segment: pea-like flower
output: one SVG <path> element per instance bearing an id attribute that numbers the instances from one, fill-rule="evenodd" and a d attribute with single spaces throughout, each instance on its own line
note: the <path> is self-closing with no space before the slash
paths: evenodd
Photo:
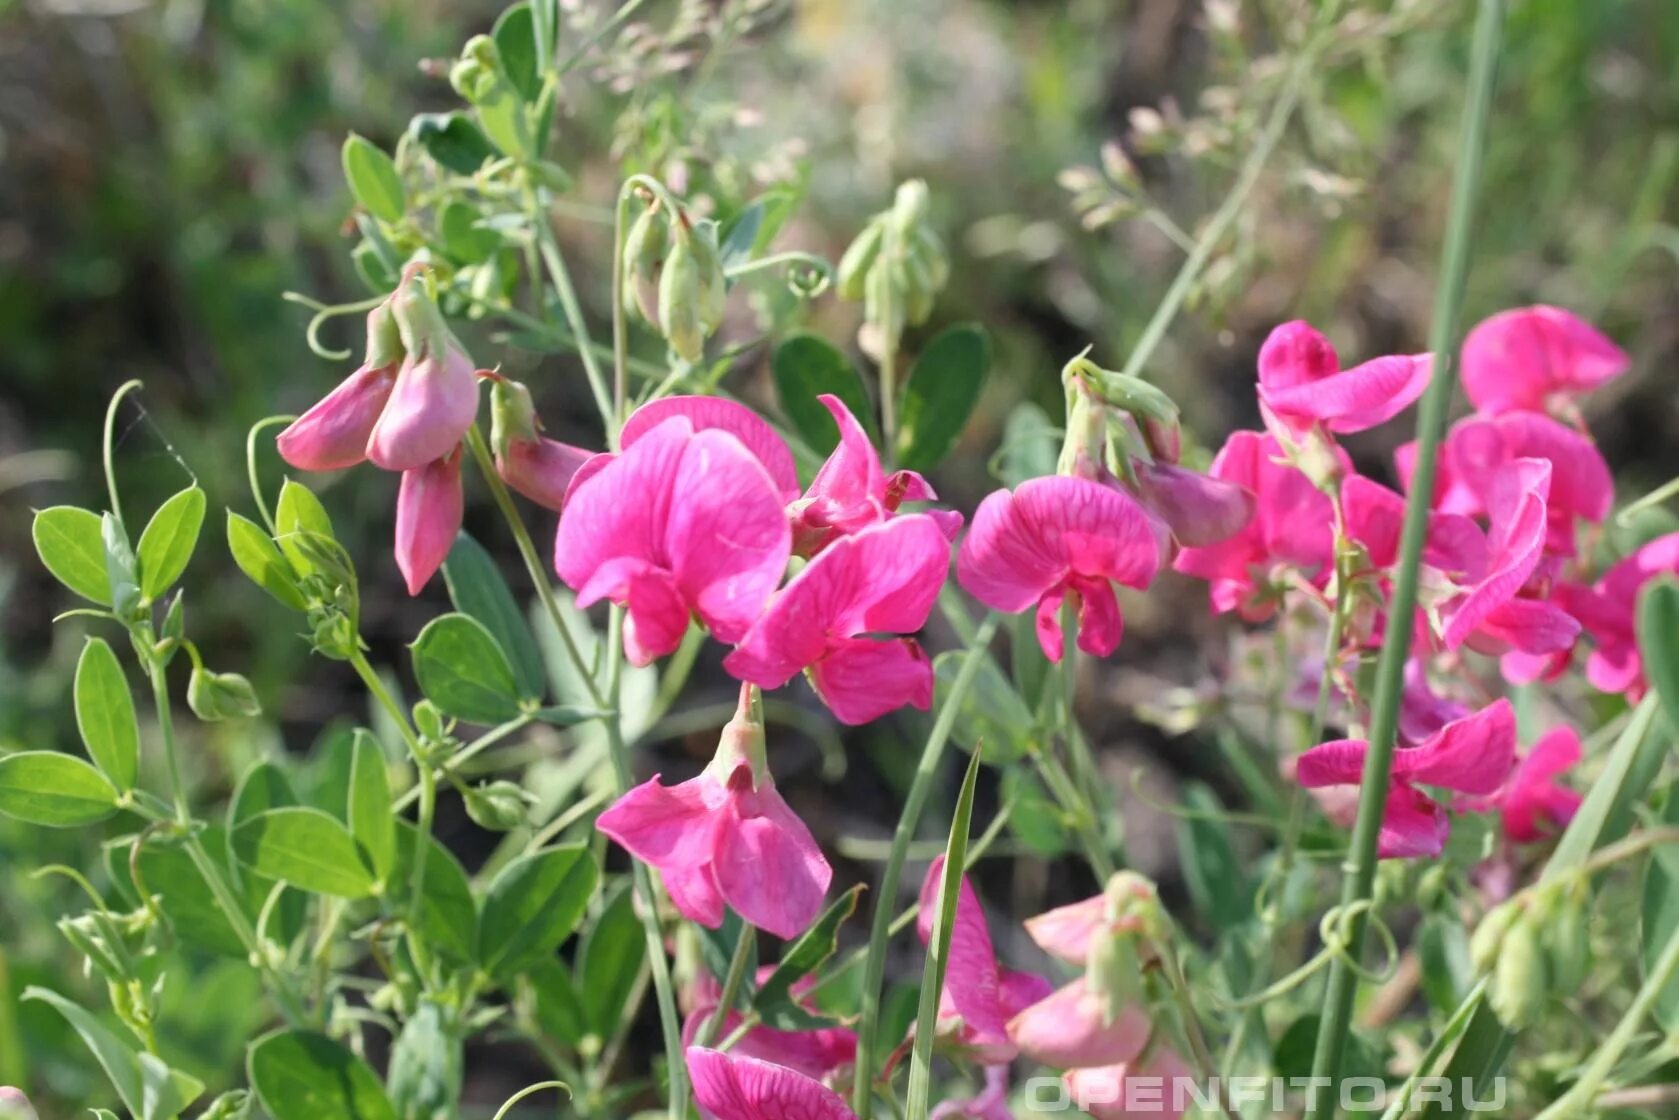
<path id="1" fill-rule="evenodd" d="M 1579 620 L 1596 645 L 1585 663 L 1586 678 L 1595 687 L 1607 693 L 1624 694 L 1633 703 L 1642 698 L 1648 687 L 1643 669 L 1636 628 L 1638 598 L 1646 582 L 1665 573 L 1679 573 L 1679 532 L 1654 539 L 1607 570 L 1593 586 L 1563 585 L 1559 592 L 1570 613 Z"/>
<path id="2" fill-rule="evenodd" d="M 1494 413 L 1513 411 L 1570 411 L 1575 397 L 1598 387 L 1624 373 L 1630 364 L 1628 355 L 1586 321 L 1563 309 L 1544 304 L 1504 311 L 1479 323 L 1465 338 L 1461 358 L 1461 378 L 1466 395 L 1479 412 Z"/>
<path id="3" fill-rule="evenodd" d="M 282 458 L 295 469 L 311 471 L 341 470 L 365 461 L 369 439 L 393 392 L 402 355 L 395 324 L 387 304 L 382 304 L 369 313 L 367 329 L 367 356 L 360 367 L 279 434 L 275 443 Z"/>
<path id="4" fill-rule="evenodd" d="M 1259 385 L 1258 396 L 1269 426 L 1272 422 L 1294 436 L 1320 425 L 1330 433 L 1353 433 L 1372 428 L 1394 417 L 1418 398 L 1427 386 L 1432 366 L 1430 355 L 1400 355 L 1379 357 L 1343 371 L 1334 347 L 1324 336 L 1302 320 L 1276 326 L 1263 345 L 1258 358 Z"/>
<path id="5" fill-rule="evenodd" d="M 695 1096 L 702 1109 L 722 1120 L 856 1120 L 855 1114 L 836 1092 L 814 1079 L 792 1069 L 766 1061 L 699 1047 L 686 1049 L 686 1062 Z"/>
<path id="6" fill-rule="evenodd" d="M 453 451 L 418 468 L 403 471 L 398 494 L 395 524 L 395 558 L 410 595 L 417 595 L 446 559 L 461 526 L 463 514 L 463 493 L 461 477 L 462 452 L 458 445 Z"/>

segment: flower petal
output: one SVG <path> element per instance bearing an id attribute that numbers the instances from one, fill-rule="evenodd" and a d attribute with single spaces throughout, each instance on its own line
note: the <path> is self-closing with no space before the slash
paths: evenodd
<path id="1" fill-rule="evenodd" d="M 1561 308 L 1538 305 L 1501 312 L 1480 323 L 1467 334 L 1461 351 L 1462 380 L 1466 394 L 1478 410 L 1488 413 L 1516 410 L 1544 411 L 1553 396 L 1582 393 L 1622 374 L 1630 364 L 1627 354 L 1585 321 Z"/>
<path id="2" fill-rule="evenodd" d="M 734 1056 L 706 1048 L 688 1047 L 685 1059 L 697 1101 L 720 1120 L 855 1120 L 855 1116 L 839 1095 L 814 1079 L 785 1067 L 751 1058 Z"/>
<path id="3" fill-rule="evenodd" d="M 800 491 L 794 459 L 785 442 L 777 432 L 753 410 L 737 402 L 719 397 L 679 395 L 657 398 L 641 406 L 624 422 L 619 445 L 626 450 L 655 427 L 674 416 L 686 417 L 695 431 L 710 429 L 725 431 L 735 436 L 763 465 L 774 482 L 784 504 L 797 498 Z"/>
<path id="4" fill-rule="evenodd" d="M 1102 1065 L 1130 1061 L 1142 1051 L 1152 1032 L 1148 1015 L 1134 1003 L 1121 1007 L 1111 1023 L 1104 1020 L 1103 1000 L 1088 990 L 1083 977 L 1066 985 L 1020 1013 L 1008 1023 L 1008 1035 L 1023 1054 L 1039 1063 L 1064 1068 Z"/>
<path id="5" fill-rule="evenodd" d="M 417 357 L 412 353 L 403 361 L 388 399 L 370 435 L 366 450 L 368 458 L 381 468 L 396 471 L 416 469 L 449 453 L 459 444 L 476 416 L 479 398 L 476 370 L 468 357 L 451 346 L 440 356 L 430 353 Z"/>
<path id="6" fill-rule="evenodd" d="M 709 928 L 717 928 L 723 919 L 723 901 L 711 868 L 722 817 L 718 810 L 725 793 L 717 782 L 703 775 L 672 787 L 660 786 L 658 776 L 632 789 L 597 817 L 596 827 L 636 857 L 659 870 L 676 907 L 686 917 Z"/>
<path id="7" fill-rule="evenodd" d="M 457 451 L 417 469 L 403 470 L 399 487 L 395 523 L 395 556 L 409 594 L 416 596 L 442 564 L 454 542 L 461 525 L 463 513 L 463 496 L 460 473 L 462 455 Z"/>
<path id="8" fill-rule="evenodd" d="M 1449 723 L 1438 733 L 1418 746 L 1395 750 L 1392 772 L 1395 778 L 1415 783 L 1438 786 L 1465 793 L 1490 794 L 1499 788 L 1511 771 L 1515 756 L 1516 724 L 1514 710 L 1508 699 L 1501 698 L 1479 711 Z"/>
<path id="9" fill-rule="evenodd" d="M 747 790 L 733 795 L 734 818 L 721 828 L 714 860 L 716 879 L 725 900 L 749 923 L 784 939 L 792 939 L 805 930 L 820 910 L 833 873 L 805 823 L 788 806 L 767 777 L 756 791 Z"/>
<path id="10" fill-rule="evenodd" d="M 278 452 L 288 464 L 300 470 L 321 471 L 341 469 L 356 465 L 365 459 L 369 437 L 394 388 L 396 373 L 394 365 L 374 369 L 363 365 L 279 434 L 276 441 Z"/>
<path id="11" fill-rule="evenodd" d="M 826 654 L 810 667 L 812 685 L 840 722 L 854 726 L 865 724 L 907 705 L 926 712 L 931 706 L 934 680 L 932 666 L 918 643 L 910 638 L 845 638 L 832 640 Z"/>
<path id="12" fill-rule="evenodd" d="M 1296 761 L 1296 778 L 1303 787 L 1310 789 L 1360 784 L 1369 747 L 1366 740 L 1345 739 L 1327 742 L 1303 752 Z"/>

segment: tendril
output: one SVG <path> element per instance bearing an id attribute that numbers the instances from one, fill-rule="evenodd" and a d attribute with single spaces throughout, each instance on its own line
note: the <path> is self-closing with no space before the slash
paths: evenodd
<path id="1" fill-rule="evenodd" d="M 330 305 L 298 292 L 286 290 L 280 297 L 286 301 L 299 304 L 315 312 L 306 327 L 305 336 L 309 349 L 318 356 L 333 361 L 340 361 L 351 358 L 353 351 L 349 349 L 333 350 L 326 347 L 318 337 L 322 327 L 329 319 L 372 310 L 390 297 L 383 294 L 351 303 Z"/>

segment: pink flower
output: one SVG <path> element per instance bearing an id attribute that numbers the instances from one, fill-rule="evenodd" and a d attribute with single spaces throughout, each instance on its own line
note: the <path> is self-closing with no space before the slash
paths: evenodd
<path id="1" fill-rule="evenodd" d="M 687 418 L 678 416 L 662 422 L 587 478 L 574 480 L 556 536 L 556 571 L 584 607 L 605 598 L 628 608 L 624 637 L 626 655 L 639 666 L 675 650 L 695 613 L 721 642 L 740 641 L 778 584 L 789 557 L 790 534 L 775 482 L 748 448 L 728 432 L 712 429 L 697 431 Z"/>
<path id="2" fill-rule="evenodd" d="M 459 531 L 463 514 L 463 497 L 461 481 L 461 450 L 457 447 L 454 451 L 421 467 L 402 471 L 397 503 L 395 529 L 395 557 L 410 596 L 417 595 L 445 560 Z"/>
<path id="3" fill-rule="evenodd" d="M 1138 460 L 1132 464 L 1138 483 L 1139 497 L 1143 504 L 1166 524 L 1181 546 L 1207 547 L 1229 539 L 1248 525 L 1254 516 L 1255 502 L 1253 494 L 1242 486 L 1181 467 Z"/>
<path id="4" fill-rule="evenodd" d="M 932 668 L 918 644 L 908 637 L 875 638 L 864 635 L 908 635 L 925 625 L 948 568 L 949 543 L 935 521 L 923 514 L 903 515 L 835 540 L 785 586 L 724 661 L 724 668 L 735 677 L 768 688 L 780 687 L 801 671 L 807 671 L 813 687 L 842 723 L 863 724 L 908 703 L 924 710 L 931 706 Z"/>
<path id="5" fill-rule="evenodd" d="M 698 777 L 672 787 L 659 786 L 657 777 L 631 790 L 598 817 L 596 827 L 635 856 L 660 871 L 675 907 L 687 918 L 714 930 L 722 924 L 725 903 L 749 923 L 787 940 L 800 934 L 819 912 L 833 873 L 808 829 L 781 798 L 763 762 L 762 727 L 751 722 L 747 687 L 742 689 L 742 710 L 726 728 L 715 758 Z"/>
<path id="6" fill-rule="evenodd" d="M 1679 532 L 1655 539 L 1613 566 L 1590 588 L 1566 584 L 1559 592 L 1571 614 L 1578 619 L 1597 646 L 1586 661 L 1586 677 L 1595 687 L 1607 693 L 1624 694 L 1635 703 L 1647 691 L 1636 630 L 1637 605 L 1640 592 L 1649 580 L 1666 573 L 1679 573 Z"/>
<path id="7" fill-rule="evenodd" d="M 1516 410 L 1545 412 L 1558 405 L 1569 406 L 1573 397 L 1597 387 L 1622 374 L 1630 364 L 1626 354 L 1584 320 L 1560 308 L 1538 305 L 1498 313 L 1475 326 L 1465 339 L 1461 358 L 1463 386 L 1469 399 L 1479 411 L 1495 413 Z"/>
<path id="8" fill-rule="evenodd" d="M 1497 790 L 1512 768 L 1515 750 L 1515 716 L 1509 700 L 1501 699 L 1475 713 L 1451 722 L 1417 746 L 1396 748 L 1390 772 L 1391 780 L 1378 847 L 1379 858 L 1430 857 L 1440 855 L 1449 831 L 1449 819 L 1443 806 L 1418 789 L 1419 785 L 1436 786 L 1462 793 L 1488 795 Z M 1362 740 L 1340 740 L 1322 744 L 1303 753 L 1297 761 L 1296 776 L 1305 789 L 1360 786 L 1369 743 Z"/>
<path id="9" fill-rule="evenodd" d="M 948 968 L 940 1002 L 939 1023 L 956 1025 L 956 1043 L 969 1050 L 981 1064 L 1006 1066 L 1018 1052 L 1008 1036 L 1009 1019 L 1050 994 L 1052 986 L 1047 980 L 1034 974 L 1004 969 L 998 962 L 977 895 L 964 874 L 959 890 L 957 910 L 951 934 Z M 930 944 L 944 882 L 944 856 L 939 856 L 929 868 L 920 893 L 916 928 L 924 945 Z"/>
<path id="10" fill-rule="evenodd" d="M 511 488 L 537 504 L 556 512 L 561 511 L 572 480 L 584 463 L 595 457 L 595 453 L 541 436 L 529 440 L 515 439 L 507 441 L 506 450 L 496 456 L 497 472 Z"/>
<path id="11" fill-rule="evenodd" d="M 1534 843 L 1558 834 L 1572 819 L 1582 801 L 1582 795 L 1555 780 L 1580 762 L 1582 752 L 1579 737 L 1570 726 L 1556 728 L 1542 736 L 1528 753 L 1520 757 L 1505 783 L 1489 797 L 1468 800 L 1464 807 L 1483 812 L 1501 811 L 1504 836 L 1514 843 Z"/>
<path id="12" fill-rule="evenodd" d="M 278 435 L 276 442 L 279 453 L 286 462 L 299 470 L 320 471 L 343 469 L 364 461 L 370 435 L 393 390 L 396 378 L 395 363 L 376 368 L 364 364 Z"/>
<path id="13" fill-rule="evenodd" d="M 1110 655 L 1121 640 L 1123 621 L 1112 583 L 1143 589 L 1153 580 L 1161 561 L 1163 526 L 1137 501 L 1119 489 L 1088 478 L 1057 476 L 1029 480 L 1012 491 L 995 491 L 980 504 L 959 555 L 958 578 L 965 590 L 994 609 L 1015 614 L 1036 604 L 1038 641 L 1046 657 L 1058 663 L 1062 654 L 1061 605 L 1069 594 L 1077 606 L 1078 648 L 1096 656 Z"/>
<path id="14" fill-rule="evenodd" d="M 1259 354 L 1259 399 L 1263 410 L 1293 434 L 1299 434 L 1320 423 L 1330 432 L 1347 433 L 1362 431 L 1387 421 L 1415 401 L 1427 386 L 1432 365 L 1429 355 L 1379 357 L 1343 372 L 1334 348 L 1324 336 L 1302 320 L 1281 324 L 1270 333 Z"/>
<path id="15" fill-rule="evenodd" d="M 1231 435 L 1210 466 L 1210 476 L 1236 484 L 1254 494 L 1254 514 L 1245 527 L 1227 539 L 1210 546 L 1184 548 L 1174 560 L 1174 570 L 1208 581 L 1212 608 L 1217 614 L 1236 609 L 1248 621 L 1261 621 L 1274 612 L 1284 580 L 1281 572 L 1292 569 L 1316 583 L 1327 579 L 1332 566 L 1334 545 L 1334 511 L 1329 498 L 1315 487 L 1303 473 L 1284 460 L 1282 448 L 1270 434 L 1240 430 Z"/>
<path id="16" fill-rule="evenodd" d="M 794 459 L 786 444 L 771 426 L 748 407 L 724 398 L 690 395 L 657 398 L 641 406 L 626 421 L 620 435 L 620 446 L 626 450 L 671 417 L 681 416 L 688 420 L 695 431 L 716 430 L 730 433 L 764 466 L 784 503 L 796 500 L 800 491 Z"/>
<path id="17" fill-rule="evenodd" d="M 367 458 L 383 469 L 405 472 L 442 457 L 458 445 L 475 419 L 478 406 L 478 378 L 472 361 L 451 339 L 419 351 L 411 350 L 403 360 L 390 395 L 367 442 Z"/>
<path id="18" fill-rule="evenodd" d="M 825 1080 L 854 1062 L 857 1042 L 856 1032 L 842 1026 L 796 1031 L 780 1030 L 762 1026 L 752 1026 L 731 1047 L 730 1054 L 773 1062 L 819 1080 Z M 703 973 L 695 985 L 695 1001 L 684 1026 L 684 1043 L 691 1042 L 701 1026 L 717 1009 L 722 987 L 709 973 Z M 739 1010 L 729 1009 L 713 1031 L 713 1038 L 731 1037 L 743 1021 Z M 795 1001 L 804 1006 L 796 997 L 815 985 L 815 978 L 807 976 L 792 987 Z M 776 965 L 767 965 L 759 969 L 757 981 L 760 986 L 774 973 Z"/>
<path id="19" fill-rule="evenodd" d="M 755 1059 L 698 1047 L 686 1049 L 686 1061 L 695 1097 L 703 1109 L 722 1120 L 855 1120 L 855 1115 L 839 1095 L 818 1081 L 786 1067 Z"/>
<path id="20" fill-rule="evenodd" d="M 1106 1014 L 1107 1000 L 1090 990 L 1085 979 L 1080 977 L 1020 1012 L 1007 1025 L 1008 1036 L 1022 1054 L 1035 1061 L 1062 1069 L 1127 1063 L 1141 1054 L 1152 1033 L 1151 1019 L 1139 1006 L 1130 1003 L 1119 1008 L 1110 1022 Z"/>
<path id="21" fill-rule="evenodd" d="M 1151 908 L 1159 903 L 1153 885 L 1141 877 L 1122 871 L 1110 883 L 1107 891 L 1076 903 L 1061 906 L 1026 920 L 1024 924 L 1027 933 L 1038 946 L 1051 956 L 1080 968 L 1087 965 L 1096 938 L 1123 935 L 1140 931 L 1145 921 L 1137 912 L 1125 913 L 1124 908 L 1140 903 Z"/>
<path id="22" fill-rule="evenodd" d="M 836 395 L 824 394 L 818 398 L 833 416 L 841 439 L 814 478 L 802 498 L 790 507 L 794 527 L 795 553 L 814 556 L 836 538 L 887 520 L 904 501 L 932 501 L 937 495 L 922 476 L 906 469 L 887 477 L 869 437 L 847 407 Z M 950 540 L 954 538 L 963 520 L 955 511 L 928 511 Z"/>
<path id="23" fill-rule="evenodd" d="M 1148 1054 L 1135 1061 L 1105 1066 L 1069 1070 L 1063 1077 L 1074 1106 L 1097 1120 L 1153 1120 L 1160 1117 L 1175 1118 L 1183 1116 L 1189 1103 L 1198 1098 L 1191 1088 L 1195 1080 L 1195 1073 L 1180 1056 L 1165 1046 L 1156 1044 Z"/>

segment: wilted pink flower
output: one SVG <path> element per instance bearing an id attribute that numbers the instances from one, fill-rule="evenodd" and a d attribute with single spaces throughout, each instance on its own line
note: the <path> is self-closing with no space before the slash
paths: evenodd
<path id="1" fill-rule="evenodd" d="M 764 466 L 784 503 L 794 501 L 799 495 L 800 490 L 794 459 L 786 444 L 771 426 L 748 407 L 731 400 L 711 396 L 679 395 L 654 399 L 638 408 L 626 421 L 620 435 L 620 446 L 626 450 L 666 420 L 678 416 L 687 419 L 695 431 L 717 430 L 731 433 Z"/>
<path id="2" fill-rule="evenodd" d="M 410 596 L 417 595 L 445 560 L 460 529 L 463 513 L 463 497 L 461 481 L 461 450 L 457 447 L 450 453 L 419 468 L 402 471 L 398 495 L 395 524 L 395 557 Z"/>
<path id="3" fill-rule="evenodd" d="M 1574 397 L 1597 387 L 1623 373 L 1630 366 L 1628 355 L 1584 320 L 1558 307 L 1539 305 L 1502 312 L 1483 321 L 1470 331 L 1464 342 L 1461 359 L 1463 387 L 1475 408 L 1486 413 L 1519 410 L 1542 412 L 1570 405 Z"/>
<path id="4" fill-rule="evenodd" d="M 995 610 L 1016 613 L 1035 605 L 1038 640 L 1047 659 L 1058 663 L 1062 655 L 1061 605 L 1069 594 L 1076 596 L 1078 648 L 1097 656 L 1110 655 L 1122 639 L 1123 621 L 1112 583 L 1143 589 L 1153 580 L 1161 561 L 1163 525 L 1128 493 L 1090 478 L 1057 476 L 1027 480 L 1013 491 L 995 491 L 980 504 L 959 555 L 958 579 L 968 592 Z"/>
<path id="5" fill-rule="evenodd" d="M 1184 548 L 1173 561 L 1175 570 L 1208 581 L 1213 611 L 1219 613 L 1234 610 L 1250 621 L 1261 621 L 1274 611 L 1287 571 L 1292 570 L 1315 582 L 1325 581 L 1332 566 L 1334 547 L 1334 511 L 1330 501 L 1301 471 L 1285 462 L 1281 446 L 1267 433 L 1240 431 L 1231 434 L 1211 465 L 1210 476 L 1238 485 L 1254 495 L 1254 515 L 1242 530 L 1214 546 Z"/>
<path id="6" fill-rule="evenodd" d="M 1151 1021 L 1141 1007 L 1129 1003 L 1118 1008 L 1110 1022 L 1107 1015 L 1108 1001 L 1090 988 L 1082 976 L 1020 1012 L 1007 1025 L 1008 1036 L 1022 1054 L 1040 1063 L 1061 1068 L 1100 1066 L 1129 1062 L 1142 1052 L 1152 1033 Z"/>
<path id="7" fill-rule="evenodd" d="M 1132 463 L 1142 503 L 1168 526 L 1179 544 L 1188 547 L 1207 547 L 1229 539 L 1249 524 L 1255 512 L 1254 495 L 1242 486 L 1175 465 L 1139 461 Z"/>
<path id="8" fill-rule="evenodd" d="M 320 471 L 343 469 L 358 464 L 366 458 L 369 438 L 392 392 L 396 378 L 396 363 L 375 368 L 364 364 L 279 434 L 276 440 L 277 449 L 286 462 L 299 470 Z"/>
<path id="9" fill-rule="evenodd" d="M 855 1120 L 855 1115 L 839 1095 L 818 1081 L 786 1067 L 757 1059 L 691 1046 L 686 1051 L 686 1062 L 696 1099 L 703 1109 L 722 1120 Z"/>
<path id="10" fill-rule="evenodd" d="M 957 910 L 951 933 L 948 968 L 940 1002 L 939 1018 L 941 1025 L 954 1024 L 956 1041 L 983 1065 L 1006 1065 L 1017 1053 L 1008 1035 L 1009 1019 L 1050 994 L 1053 985 L 1039 975 L 1005 969 L 999 964 L 977 895 L 964 874 L 959 890 Z M 944 883 L 944 856 L 939 856 L 930 866 L 919 896 L 917 931 L 924 945 L 930 943 Z"/>
<path id="11" fill-rule="evenodd" d="M 1655 539 L 1611 567 L 1592 587 L 1565 585 L 1559 593 L 1570 613 L 1577 618 L 1594 640 L 1596 647 L 1585 663 L 1586 677 L 1595 687 L 1607 693 L 1624 694 L 1635 703 L 1647 691 L 1636 630 L 1637 606 L 1640 592 L 1648 581 L 1665 573 L 1679 573 L 1679 532 Z"/>
<path id="12" fill-rule="evenodd" d="M 1281 324 L 1270 333 L 1259 354 L 1259 399 L 1263 410 L 1292 433 L 1301 433 L 1319 423 L 1332 433 L 1359 432 L 1385 422 L 1416 400 L 1427 386 L 1432 365 L 1429 354 L 1379 357 L 1343 372 L 1336 351 L 1325 337 L 1302 320 Z"/>
<path id="13" fill-rule="evenodd" d="M 721 642 L 738 642 L 762 610 L 783 574 L 789 555 L 790 533 L 776 485 L 759 461 L 732 433 L 713 429 L 697 431 L 687 418 L 678 416 L 662 422 L 589 477 L 573 483 L 557 533 L 555 565 L 560 578 L 576 592 L 579 607 L 607 598 L 626 607 L 625 652 L 633 664 L 643 665 L 676 649 L 694 613 Z"/>
<path id="14" fill-rule="evenodd" d="M 450 332 L 416 276 L 392 297 L 392 308 L 401 328 L 406 352 L 391 393 L 367 443 L 367 457 L 382 469 L 401 471 L 414 469 L 448 454 L 463 438 L 475 419 L 478 406 L 478 378 L 474 365 Z"/>
<path id="15" fill-rule="evenodd" d="M 1187 1104 L 1198 1098 L 1192 1090 L 1195 1074 L 1185 1061 L 1168 1047 L 1156 1043 L 1147 1054 L 1134 1061 L 1119 1064 L 1069 1070 L 1063 1077 L 1073 1105 L 1096 1120 L 1153 1120 L 1160 1117 L 1177 1118 L 1185 1114 Z"/>
<path id="16" fill-rule="evenodd" d="M 737 1056 L 757 1058 L 787 1067 L 812 1078 L 824 1081 L 854 1062 L 857 1043 L 856 1032 L 844 1027 L 830 1027 L 797 1031 L 779 1030 L 763 1026 L 751 1026 L 732 1046 L 729 1052 Z M 694 1002 L 684 1026 L 683 1041 L 688 1044 L 695 1038 L 701 1025 L 717 1011 L 722 986 L 706 971 L 694 984 Z M 712 1038 L 732 1037 L 743 1021 L 738 1009 L 729 1009 L 713 1030 Z M 807 976 L 792 986 L 795 1003 L 805 1006 L 797 997 L 816 985 L 815 977 Z M 761 986 L 774 972 L 777 966 L 767 965 L 759 969 L 756 982 Z"/>
<path id="17" fill-rule="evenodd" d="M 584 463 L 595 457 L 593 452 L 538 435 L 530 440 L 513 439 L 507 442 L 506 449 L 496 455 L 497 472 L 511 488 L 537 504 L 556 512 L 561 511 L 572 480 Z"/>
<path id="18" fill-rule="evenodd" d="M 794 552 L 808 556 L 815 554 L 836 538 L 881 522 L 890 517 L 904 501 L 932 501 L 937 495 L 920 474 L 905 470 L 887 476 L 868 436 L 846 405 L 836 395 L 824 394 L 817 398 L 832 414 L 840 435 L 840 442 L 821 467 L 801 499 L 790 507 L 794 528 Z M 963 519 L 953 511 L 928 511 L 949 539 L 954 539 Z"/>
<path id="19" fill-rule="evenodd" d="M 770 689 L 782 686 L 801 671 L 807 672 L 813 687 L 842 723 L 862 724 L 907 704 L 926 710 L 932 698 L 932 668 L 920 647 L 911 637 L 871 637 L 866 635 L 909 635 L 924 626 L 948 569 L 949 544 L 938 525 L 924 514 L 904 515 L 837 539 L 798 573 L 774 599 L 723 664 L 733 676 Z"/>
<path id="20" fill-rule="evenodd" d="M 780 796 L 763 760 L 763 727 L 751 719 L 747 687 L 742 687 L 741 709 L 725 729 L 715 758 L 698 777 L 672 787 L 661 786 L 656 777 L 629 791 L 597 818 L 597 828 L 637 857 L 660 871 L 675 908 L 689 919 L 714 930 L 722 924 L 725 903 L 750 924 L 786 939 L 803 932 L 820 909 L 833 873 L 810 832 Z"/>
<path id="21" fill-rule="evenodd" d="M 1396 748 L 1390 770 L 1391 780 L 1378 846 L 1380 859 L 1440 855 L 1449 831 L 1449 819 L 1443 806 L 1416 788 L 1420 785 L 1435 786 L 1466 794 L 1489 795 L 1499 788 L 1513 767 L 1515 751 L 1515 716 L 1509 700 L 1501 699 L 1475 713 L 1453 721 L 1415 747 Z M 1303 753 L 1297 760 L 1296 777 L 1306 789 L 1360 786 L 1369 745 L 1365 740 L 1340 740 L 1322 744 Z"/>
<path id="22" fill-rule="evenodd" d="M 1558 834 L 1572 819 L 1583 799 L 1579 793 L 1555 780 L 1581 761 L 1582 753 L 1579 737 L 1571 727 L 1563 726 L 1554 729 L 1542 736 L 1528 753 L 1520 757 L 1504 784 L 1490 796 L 1466 800 L 1463 807 L 1482 812 L 1500 811 L 1504 836 L 1514 843 L 1532 843 Z"/>

